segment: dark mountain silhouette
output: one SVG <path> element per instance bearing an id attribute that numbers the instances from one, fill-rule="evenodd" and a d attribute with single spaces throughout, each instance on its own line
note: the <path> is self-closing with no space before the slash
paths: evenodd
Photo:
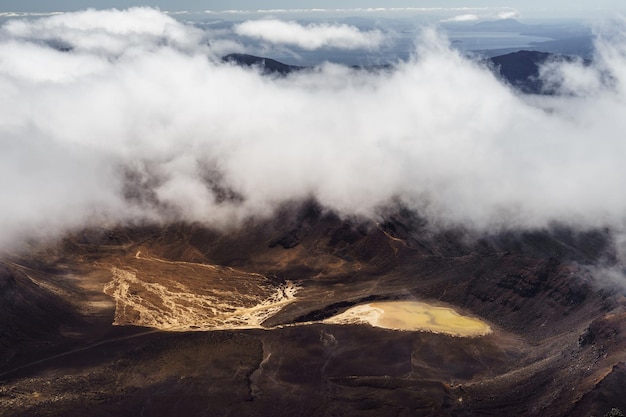
<path id="1" fill-rule="evenodd" d="M 539 69 L 542 64 L 554 60 L 573 60 L 574 58 L 566 56 L 544 52 L 520 50 L 516 52 L 506 54 L 490 58 L 483 61 L 503 80 L 521 92 L 531 94 L 555 94 L 554 86 L 547 87 L 539 77 Z M 288 65 L 272 59 L 243 54 L 231 54 L 224 57 L 224 61 L 247 67 L 256 67 L 266 74 L 276 74 L 285 75 L 308 68 L 306 67 Z M 366 67 L 351 67 L 357 69 L 376 71 L 392 69 L 392 65 L 382 65 Z"/>
<path id="2" fill-rule="evenodd" d="M 263 74 L 275 74 L 286 75 L 296 71 L 299 71 L 312 68 L 312 67 L 288 65 L 272 59 L 246 54 L 235 53 L 227 55 L 222 58 L 222 61 L 236 64 L 245 67 L 255 67 L 260 69 Z M 350 68 L 361 70 L 374 71 L 387 70 L 392 68 L 392 65 L 381 65 L 361 66 L 355 65 Z"/>
<path id="3" fill-rule="evenodd" d="M 540 76 L 540 68 L 543 64 L 555 61 L 558 62 L 572 62 L 579 58 L 572 56 L 543 52 L 522 50 L 517 52 L 507 54 L 491 58 L 486 61 L 502 79 L 518 90 L 524 93 L 535 94 L 557 94 L 559 86 L 547 83 Z M 591 65 L 591 60 L 583 60 L 583 65 Z"/>
<path id="4" fill-rule="evenodd" d="M 265 58 L 251 55 L 238 53 L 234 53 L 225 56 L 221 59 L 225 62 L 230 62 L 238 65 L 250 67 L 258 67 L 263 73 L 274 74 L 280 74 L 284 75 L 296 71 L 304 69 L 304 67 L 289 65 L 280 62 L 269 58 Z"/>
<path id="5" fill-rule="evenodd" d="M 487 60 L 493 67 L 502 79 L 514 87 L 525 93 L 540 94 L 544 92 L 544 84 L 539 77 L 539 69 L 541 65 L 550 60 L 558 59 L 559 56 L 549 53 L 533 51 L 520 51 L 516 52 L 494 57 Z"/>

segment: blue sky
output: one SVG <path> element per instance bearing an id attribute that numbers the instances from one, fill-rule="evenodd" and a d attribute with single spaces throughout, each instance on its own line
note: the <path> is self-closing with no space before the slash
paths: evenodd
<path id="1" fill-rule="evenodd" d="M 519 9 L 522 13 L 526 12 L 533 15 L 539 15 L 544 14 L 551 17 L 567 14 L 578 14 L 583 17 L 589 13 L 610 14 L 626 11 L 626 3 L 622 0 L 552 0 L 548 3 L 544 0 L 451 0 L 447 1 L 433 0 L 412 1 L 408 0 L 394 0 L 388 1 L 376 0 L 302 1 L 272 0 L 262 1 L 240 0 L 124 0 L 59 0 L 52 2 L 48 0 L 3 0 L 0 4 L 0 11 L 35 12 L 68 11 L 89 8 L 126 8 L 134 6 L 151 6 L 158 7 L 164 10 L 188 10 L 192 11 L 237 9 L 250 10 L 280 8 L 350 8 L 377 7 L 510 7 Z"/>

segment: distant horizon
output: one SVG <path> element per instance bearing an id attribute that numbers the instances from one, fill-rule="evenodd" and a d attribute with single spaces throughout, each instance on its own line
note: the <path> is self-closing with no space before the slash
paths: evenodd
<path id="1" fill-rule="evenodd" d="M 533 1 L 522 2 L 515 0 L 504 3 L 485 0 L 476 0 L 470 3 L 458 1 L 447 1 L 444 7 L 437 1 L 422 1 L 418 3 L 414 1 L 398 0 L 381 4 L 377 1 L 367 1 L 359 2 L 348 0 L 336 2 L 323 1 L 303 2 L 294 7 L 294 3 L 278 0 L 258 2 L 251 5 L 249 1 L 207 1 L 189 0 L 176 2 L 172 0 L 153 0 L 149 2 L 141 2 L 129 0 L 91 0 L 87 1 L 67 0 L 51 3 L 40 0 L 19 1 L 15 0 L 5 0 L 0 6 L 0 13 L 35 14 L 62 13 L 90 9 L 126 9 L 134 7 L 149 7 L 172 13 L 181 12 L 196 13 L 205 12 L 218 14 L 239 14 L 292 13 L 310 14 L 331 13 L 361 13 L 374 14 L 385 13 L 448 14 L 452 15 L 474 10 L 513 10 L 517 12 L 517 18 L 591 18 L 614 17 L 621 14 L 626 15 L 626 4 L 618 0 L 579 1 L 572 6 L 571 2 L 559 1 L 552 2 L 546 7 L 545 2 Z"/>

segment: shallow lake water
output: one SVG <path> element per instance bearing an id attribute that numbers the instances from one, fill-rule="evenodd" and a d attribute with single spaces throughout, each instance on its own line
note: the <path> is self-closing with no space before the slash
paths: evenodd
<path id="1" fill-rule="evenodd" d="M 422 302 L 412 301 L 388 301 L 386 302 L 377 302 L 355 306 L 340 314 L 339 314 L 324 321 L 329 324 L 367 324 L 377 327 L 407 331 L 426 331 L 464 337 L 481 336 L 491 332 L 490 326 L 479 319 L 461 315 L 452 309 L 444 307 L 436 307 Z"/>

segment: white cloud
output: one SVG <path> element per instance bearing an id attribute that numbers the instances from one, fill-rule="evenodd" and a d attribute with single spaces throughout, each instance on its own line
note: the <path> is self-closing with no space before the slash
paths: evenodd
<path id="1" fill-rule="evenodd" d="M 379 47 L 386 38 L 380 30 L 362 31 L 353 26 L 342 24 L 329 24 L 325 23 L 302 25 L 296 22 L 287 22 L 279 20 L 268 19 L 247 21 L 236 25 L 234 29 L 236 34 L 258 39 L 275 44 L 281 44 L 294 45 L 307 50 L 313 50 L 325 47 L 344 49 L 359 49 L 363 48 L 372 49 Z"/>
<path id="2" fill-rule="evenodd" d="M 82 52 L 99 52 L 116 55 L 123 54 L 125 49 L 134 47 L 143 49 L 156 47 L 167 44 L 180 49 L 196 49 L 203 35 L 201 31 L 190 26 L 185 26 L 165 14 L 151 8 L 133 8 L 126 11 L 114 10 L 89 10 L 73 13 L 58 14 L 51 17 L 32 20 L 17 19 L 11 20 L 3 26 L 2 33 L 12 39 L 44 42 L 63 47 L 70 47 Z"/>
<path id="3" fill-rule="evenodd" d="M 385 73 L 367 73 L 331 65 L 281 78 L 264 77 L 255 71 L 207 59 L 211 51 L 197 31 L 153 10 L 133 9 L 128 11 L 84 12 L 4 25 L 0 39 L 0 160 L 0 246 L 16 242 L 25 234 L 53 234 L 90 224 L 141 219 L 185 219 L 217 225 L 260 213 L 267 214 L 281 202 L 312 196 L 340 213 L 375 215 L 377 208 L 398 197 L 436 223 L 461 223 L 480 229 L 495 227 L 542 227 L 555 220 L 582 227 L 604 226 L 624 228 L 626 197 L 624 190 L 626 142 L 622 139 L 626 126 L 626 49 L 623 42 L 602 41 L 595 65 L 553 64 L 549 72 L 563 83 L 567 91 L 578 88 L 580 95 L 526 99 L 498 81 L 488 70 L 456 53 L 433 31 L 422 35 L 416 58 Z M 75 48 L 62 53 L 41 40 L 61 39 Z M 102 39 L 114 39 L 115 46 L 94 47 Z"/>
<path id="4" fill-rule="evenodd" d="M 457 15 L 453 17 L 442 20 L 442 22 L 462 22 L 475 21 L 479 20 L 479 16 L 475 14 L 465 14 L 461 15 Z"/>
<path id="5" fill-rule="evenodd" d="M 401 14 L 412 13 L 420 14 L 429 13 L 448 13 L 465 12 L 465 13 L 482 11 L 481 12 L 505 9 L 510 11 L 510 7 L 379 7 L 373 8 L 314 8 L 308 9 L 304 8 L 288 9 L 289 8 L 273 9 L 243 10 L 227 10 L 223 11 L 211 10 L 205 10 L 205 13 L 214 15 L 225 14 L 245 14 L 249 15 L 254 14 L 266 15 L 270 14 L 349 14 L 351 15 L 364 13 L 369 14 L 387 13 L 392 14 L 403 13 Z"/>
<path id="6" fill-rule="evenodd" d="M 497 16 L 498 19 L 515 19 L 520 17 L 519 11 L 515 10 L 507 10 L 498 13 Z"/>

